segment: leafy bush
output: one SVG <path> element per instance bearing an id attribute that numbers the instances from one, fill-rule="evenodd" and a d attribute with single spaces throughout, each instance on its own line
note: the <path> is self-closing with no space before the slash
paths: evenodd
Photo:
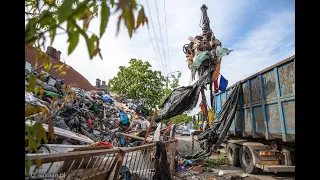
<path id="1" fill-rule="evenodd" d="M 205 159 L 204 162 L 205 165 L 211 167 L 225 165 L 231 165 L 231 164 L 228 159 L 224 154 L 221 154 L 217 157 L 219 158 L 214 159 L 210 158 Z"/>

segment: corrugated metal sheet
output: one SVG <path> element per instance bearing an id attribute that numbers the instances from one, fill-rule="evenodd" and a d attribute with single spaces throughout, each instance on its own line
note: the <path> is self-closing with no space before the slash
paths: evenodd
<path id="1" fill-rule="evenodd" d="M 52 64 L 51 69 L 47 72 L 51 75 L 60 79 L 64 79 L 66 83 L 70 84 L 74 84 L 79 87 L 85 90 L 85 91 L 94 90 L 96 89 L 91 85 L 91 83 L 90 82 L 74 69 L 70 66 L 69 67 L 65 75 L 61 75 L 60 71 L 57 71 L 59 70 L 52 68 L 56 65 L 60 65 L 65 64 L 57 59 L 51 58 L 51 62 Z M 25 47 L 25 61 L 29 62 L 33 66 L 35 66 L 36 62 L 35 54 L 34 52 L 34 48 L 32 47 Z M 42 61 L 40 59 L 38 63 L 40 66 L 42 63 Z M 42 66 L 38 69 L 43 70 Z"/>
<path id="2" fill-rule="evenodd" d="M 242 81 L 242 93 L 240 97 L 240 105 L 233 122 L 228 133 L 230 135 L 257 138 L 264 138 L 268 140 L 275 139 L 281 139 L 285 142 L 295 142 L 295 55 L 249 77 Z M 232 90 L 232 86 L 227 89 L 226 93 L 220 93 L 215 95 L 215 112 L 219 113 L 228 96 Z"/>

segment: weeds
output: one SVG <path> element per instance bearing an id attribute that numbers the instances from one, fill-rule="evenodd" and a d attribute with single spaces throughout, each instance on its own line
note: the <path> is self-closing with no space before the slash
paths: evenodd
<path id="1" fill-rule="evenodd" d="M 204 164 L 207 166 L 211 167 L 225 165 L 231 165 L 231 164 L 226 156 L 222 154 L 221 154 L 217 157 L 219 158 L 214 159 L 208 158 L 204 160 Z"/>

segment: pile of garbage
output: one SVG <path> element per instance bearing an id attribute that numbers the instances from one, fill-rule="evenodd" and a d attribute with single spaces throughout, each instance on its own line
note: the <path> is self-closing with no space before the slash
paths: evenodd
<path id="1" fill-rule="evenodd" d="M 221 169 L 226 169 L 227 166 L 222 165 L 212 166 L 211 166 L 200 161 L 194 161 L 188 160 L 182 157 L 178 154 L 175 158 L 176 165 L 175 170 L 174 179 L 189 179 L 202 180 L 206 179 L 233 180 L 247 179 L 248 180 L 260 180 L 257 178 L 251 177 L 246 173 L 227 173 L 223 170 Z"/>
<path id="2" fill-rule="evenodd" d="M 25 107 L 26 111 L 25 118 L 37 121 L 41 120 L 46 131 L 45 125 L 52 119 L 54 127 L 54 133 L 57 137 L 55 141 L 50 143 L 61 144 L 82 145 L 93 144 L 99 142 L 109 143 L 113 146 L 119 146 L 123 147 L 140 145 L 134 138 L 119 138 L 119 132 L 129 134 L 135 136 L 144 138 L 145 132 L 151 126 L 149 114 L 144 106 L 143 101 L 134 101 L 123 95 L 118 97 L 110 95 L 108 91 L 99 91 L 95 90 L 89 91 L 67 85 L 63 79 L 59 79 L 43 71 L 39 72 L 30 72 L 26 69 L 25 76 Z M 35 85 L 44 91 L 39 91 L 27 92 L 31 75 L 35 76 Z M 47 119 L 43 119 L 44 111 L 48 114 Z M 26 121 L 26 125 L 31 125 L 30 121 Z"/>

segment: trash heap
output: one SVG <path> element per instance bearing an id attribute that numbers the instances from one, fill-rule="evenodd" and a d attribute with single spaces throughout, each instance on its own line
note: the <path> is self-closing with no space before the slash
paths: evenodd
<path id="1" fill-rule="evenodd" d="M 123 95 L 118 96 L 112 96 L 108 92 L 92 90 L 93 91 L 85 91 L 79 88 L 67 85 L 64 80 L 54 77 L 43 71 L 39 72 L 30 72 L 26 69 L 25 76 L 25 107 L 26 111 L 25 118 L 37 121 L 41 120 L 44 124 L 48 124 L 50 118 L 43 119 L 42 113 L 46 111 L 53 121 L 54 131 L 56 138 L 55 142 L 48 143 L 80 145 L 99 144 L 109 146 L 119 146 L 123 147 L 140 145 L 140 141 L 136 142 L 137 138 L 120 137 L 119 132 L 128 134 L 139 137 L 144 137 L 145 133 L 150 126 L 150 118 L 148 112 L 142 102 L 134 101 Z M 35 78 L 35 86 L 43 90 L 43 92 L 34 90 L 34 92 L 27 92 L 29 81 L 32 73 Z M 30 125 L 30 121 L 26 121 L 26 125 Z M 31 111 L 29 109 L 37 109 Z"/>

